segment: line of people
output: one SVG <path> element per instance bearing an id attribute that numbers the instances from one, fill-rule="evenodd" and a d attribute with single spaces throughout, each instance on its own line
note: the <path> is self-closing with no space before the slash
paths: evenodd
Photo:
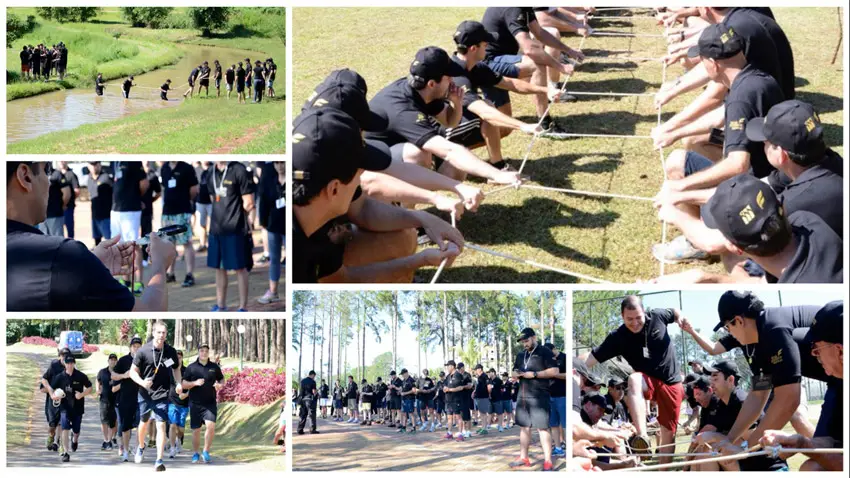
<path id="1" fill-rule="evenodd" d="M 36 46 L 30 45 L 24 45 L 21 50 L 20 54 L 21 70 L 21 80 L 34 81 L 49 81 L 51 73 L 55 73 L 59 81 L 64 80 L 67 68 L 68 60 L 68 49 L 62 41 L 49 47 L 44 44 L 40 44 Z"/>
<path id="2" fill-rule="evenodd" d="M 192 69 L 187 79 L 189 87 L 183 95 L 184 98 L 194 96 L 196 84 L 200 95 L 202 88 L 208 98 L 210 82 L 212 80 L 215 88 L 217 97 L 221 96 L 221 84 L 224 79 L 227 98 L 230 99 L 232 93 L 235 88 L 238 103 L 246 103 L 245 89 L 250 96 L 252 87 L 254 91 L 253 103 L 261 103 L 265 89 L 268 97 L 275 97 L 274 83 L 277 75 L 277 66 L 271 57 L 264 61 L 256 60 L 252 63 L 249 58 L 245 58 L 244 63 L 241 61 L 230 66 L 223 73 L 222 66 L 218 60 L 214 60 L 214 65 L 210 67 L 209 62 L 205 61 Z M 164 100 L 169 89 L 164 84 L 161 90 Z"/>

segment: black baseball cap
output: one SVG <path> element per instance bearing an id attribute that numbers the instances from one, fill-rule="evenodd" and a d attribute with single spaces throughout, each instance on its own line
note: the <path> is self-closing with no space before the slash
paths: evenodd
<path id="1" fill-rule="evenodd" d="M 751 141 L 762 142 L 767 141 L 780 147 L 786 151 L 800 155 L 806 155 L 823 154 L 826 148 L 823 138 L 823 126 L 817 113 L 810 104 L 797 100 L 788 100 L 775 105 L 770 109 L 765 118 L 753 118 L 746 125 L 746 135 Z"/>
<path id="2" fill-rule="evenodd" d="M 389 375 L 391 376 L 395 376 L 396 374 L 397 373 L 393 370 L 394 371 L 391 371 Z"/>
<path id="3" fill-rule="evenodd" d="M 582 376 L 586 378 L 590 375 L 589 369 L 587 367 L 585 361 L 577 357 L 573 357 L 572 362 L 572 366 L 573 370 L 577 372 Z"/>
<path id="4" fill-rule="evenodd" d="M 130 342 L 130 346 L 137 344 L 141 345 L 143 343 L 140 337 L 133 337 Z"/>
<path id="5" fill-rule="evenodd" d="M 409 371 L 405 368 L 402 368 L 400 374 L 404 375 L 402 374 L 407 374 L 408 372 Z"/>
<path id="6" fill-rule="evenodd" d="M 443 76 L 462 76 L 466 73 L 462 67 L 451 59 L 446 51 L 436 46 L 429 46 L 421 49 L 417 52 L 413 61 L 410 65 L 409 72 L 415 78 L 425 81 L 434 80 L 439 82 Z"/>
<path id="7" fill-rule="evenodd" d="M 458 46 L 469 47 L 477 45 L 483 42 L 492 43 L 498 41 L 498 34 L 487 31 L 483 24 L 477 21 L 469 20 L 461 22 L 453 36 L 455 42 Z"/>
<path id="8" fill-rule="evenodd" d="M 605 385 L 605 380 L 591 372 L 586 376 L 584 377 L 585 381 L 588 386 L 598 386 Z"/>
<path id="9" fill-rule="evenodd" d="M 737 316 L 743 315 L 749 311 L 753 303 L 759 300 L 757 296 L 749 291 L 737 291 L 731 290 L 723 293 L 718 302 L 718 312 L 719 322 L 712 330 L 717 331 Z"/>
<path id="10" fill-rule="evenodd" d="M 688 384 L 693 382 L 697 380 L 698 376 L 697 374 L 692 373 L 688 373 L 684 379 L 683 384 Z"/>
<path id="11" fill-rule="evenodd" d="M 550 350 L 550 351 L 555 349 L 555 345 L 552 343 L 548 342 L 544 344 L 544 348 L 545 347 Z"/>
<path id="12" fill-rule="evenodd" d="M 63 348 L 59 350 L 59 355 L 63 356 L 67 355 L 71 353 L 69 348 L 67 347 L 63 347 Z"/>
<path id="13" fill-rule="evenodd" d="M 385 130 L 388 125 L 388 118 L 384 115 L 370 110 L 366 95 L 366 82 L 359 74 L 352 70 L 334 70 L 322 83 L 318 85 L 303 106 L 302 111 L 312 108 L 319 108 L 326 107 L 335 108 L 346 113 L 356 120 L 362 130 L 376 132 Z"/>
<path id="14" fill-rule="evenodd" d="M 608 409 L 608 403 L 604 396 L 597 393 L 590 393 L 582 397 L 582 405 L 583 405 L 589 402 L 600 407 L 604 409 Z"/>
<path id="15" fill-rule="evenodd" d="M 692 361 L 688 361 L 688 365 L 692 365 L 696 364 L 703 365 L 701 361 L 697 360 L 690 360 Z"/>
<path id="16" fill-rule="evenodd" d="M 493 368 L 491 367 L 488 371 L 488 373 L 492 373 L 496 374 L 498 372 Z"/>
<path id="17" fill-rule="evenodd" d="M 843 339 L 843 301 L 839 300 L 828 303 L 817 312 L 810 328 L 805 337 L 805 341 L 812 344 L 821 341 L 831 343 L 842 343 Z"/>
<path id="18" fill-rule="evenodd" d="M 63 363 L 67 364 L 70 363 L 74 363 L 76 362 L 75 357 L 71 354 L 66 354 L 63 359 Z"/>
<path id="19" fill-rule="evenodd" d="M 707 391 L 711 386 L 710 382 L 706 376 L 701 376 L 692 383 L 694 390 L 699 389 L 703 391 Z"/>
<path id="20" fill-rule="evenodd" d="M 201 343 L 203 344 L 199 345 L 198 350 L 205 348 L 208 349 L 211 347 L 207 344 L 205 343 Z"/>
<path id="21" fill-rule="evenodd" d="M 115 353 L 110 353 L 108 357 L 108 360 L 115 359 L 117 360 L 118 357 L 117 356 Z"/>
<path id="22" fill-rule="evenodd" d="M 706 226 L 718 230 L 731 242 L 743 250 L 769 241 L 787 227 L 784 217 L 784 209 L 781 202 L 768 184 L 759 180 L 755 176 L 745 173 L 722 182 L 708 202 L 701 207 L 701 215 Z"/>
<path id="23" fill-rule="evenodd" d="M 460 362 L 457 364 L 457 368 L 465 368 L 465 366 L 463 362 Z"/>
<path id="24" fill-rule="evenodd" d="M 450 365 L 456 367 L 456 362 L 453 360 L 449 360 L 443 365 L 448 366 Z"/>
<path id="25" fill-rule="evenodd" d="M 520 341 L 528 339 L 528 338 L 536 336 L 536 335 L 535 331 L 531 328 L 529 327 L 525 327 L 521 332 L 518 338 L 517 337 L 517 341 Z"/>
<path id="26" fill-rule="evenodd" d="M 363 140 L 359 124 L 348 114 L 333 108 L 312 108 L 303 112 L 296 118 L 292 134 L 293 148 L 292 158 L 293 162 L 294 180 L 298 182 L 313 182 L 324 185 L 334 179 L 351 177 L 360 168 L 372 171 L 380 171 L 389 167 L 391 160 L 389 149 L 385 144 L 378 142 L 367 142 Z"/>
<path id="27" fill-rule="evenodd" d="M 725 360 L 714 363 L 712 366 L 706 365 L 705 370 L 710 373 L 722 372 L 726 375 L 732 375 L 736 377 L 740 377 L 740 373 L 736 362 L 729 360 Z"/>
<path id="28" fill-rule="evenodd" d="M 608 386 L 609 388 L 623 386 L 625 385 L 625 381 L 621 378 L 617 377 L 612 377 L 614 378 L 609 379 L 607 387 Z"/>
<path id="29" fill-rule="evenodd" d="M 716 60 L 719 59 L 727 59 L 732 57 L 743 51 L 744 47 L 743 40 L 732 27 L 722 24 L 714 24 L 705 28 L 701 34 L 696 45 L 688 49 L 688 57 L 693 58 L 698 56 L 703 58 Z"/>
<path id="30" fill-rule="evenodd" d="M 481 370 L 483 371 L 484 369 L 482 364 L 476 364 L 474 368 L 474 370 L 482 369 Z"/>

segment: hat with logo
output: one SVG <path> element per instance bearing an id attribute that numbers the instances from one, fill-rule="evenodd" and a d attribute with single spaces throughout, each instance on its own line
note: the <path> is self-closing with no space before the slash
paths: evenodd
<path id="1" fill-rule="evenodd" d="M 446 51 L 436 46 L 429 46 L 421 49 L 417 52 L 413 61 L 410 65 L 409 72 L 415 78 L 426 82 L 432 80 L 439 82 L 443 76 L 449 76 L 453 77 L 466 75 L 464 69 L 457 63 L 451 60 L 451 59 Z"/>
<path id="2" fill-rule="evenodd" d="M 536 334 L 533 328 L 527 327 L 521 330 L 521 332 L 517 339 L 517 341 L 527 340 L 528 338 L 536 336 Z"/>
<path id="3" fill-rule="evenodd" d="M 828 303 L 818 311 L 808 332 L 805 337 L 805 341 L 812 344 L 816 342 L 843 343 L 843 301 L 839 300 Z"/>
<path id="4" fill-rule="evenodd" d="M 384 131 L 388 125 L 388 120 L 386 116 L 371 110 L 366 98 L 367 88 L 365 80 L 355 71 L 348 69 L 334 70 L 322 83 L 318 85 L 303 106 L 302 111 L 312 108 L 319 108 L 326 107 L 335 108 L 346 113 L 356 120 L 362 130 L 369 131 Z"/>
<path id="5" fill-rule="evenodd" d="M 751 141 L 762 142 L 767 141 L 780 147 L 784 150 L 799 155 L 822 155 L 826 148 L 823 138 L 823 126 L 817 113 L 810 104 L 796 100 L 788 100 L 775 105 L 770 109 L 765 118 L 753 118 L 746 125 L 746 135 Z"/>
<path id="6" fill-rule="evenodd" d="M 137 344 L 141 345 L 142 343 L 142 342 L 141 338 L 137 337 L 133 337 L 130 342 L 130 346 Z"/>
<path id="7" fill-rule="evenodd" d="M 719 59 L 727 59 L 732 57 L 743 51 L 743 40 L 732 27 L 722 24 L 718 24 L 710 25 L 703 30 L 696 45 L 688 49 L 688 57 L 693 58 L 698 56 L 703 58 L 716 60 Z"/>
<path id="8" fill-rule="evenodd" d="M 596 405 L 604 409 L 608 409 L 608 403 L 604 396 L 597 393 L 590 393 L 582 397 L 582 405 L 589 403 Z"/>
<path id="9" fill-rule="evenodd" d="M 734 361 L 728 360 L 724 360 L 715 363 L 711 366 L 707 365 L 705 366 L 705 370 L 710 373 L 721 372 L 727 376 L 732 375 L 736 377 L 740 377 L 740 373 L 737 365 Z"/>
<path id="10" fill-rule="evenodd" d="M 323 185 L 335 179 L 352 177 L 358 169 L 380 171 L 389 167 L 391 160 L 389 149 L 382 142 L 365 142 L 358 124 L 350 115 L 333 108 L 313 108 L 304 111 L 295 119 L 292 138 L 293 146 L 292 158 L 294 182 L 312 182 Z"/>
<path id="11" fill-rule="evenodd" d="M 458 46 L 469 47 L 477 45 L 482 42 L 486 42 L 490 43 L 498 41 L 498 34 L 487 31 L 483 24 L 477 21 L 469 20 L 460 23 L 454 34 L 454 41 Z"/>
<path id="12" fill-rule="evenodd" d="M 721 328 L 728 322 L 732 320 L 737 316 L 743 316 L 751 310 L 753 304 L 760 299 L 750 291 L 737 291 L 731 290 L 723 293 L 718 302 L 718 312 L 719 322 L 712 330 L 717 331 Z"/>
<path id="13" fill-rule="evenodd" d="M 768 241 L 787 227 L 784 217 L 784 209 L 779 199 L 768 184 L 751 175 L 745 173 L 726 180 L 719 185 L 710 200 L 701 207 L 701 214 L 706 227 L 718 230 L 729 240 L 737 246 L 746 250 Z"/>

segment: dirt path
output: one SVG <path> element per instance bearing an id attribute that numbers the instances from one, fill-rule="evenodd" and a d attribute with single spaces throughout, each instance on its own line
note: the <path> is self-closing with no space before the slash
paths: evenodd
<path id="1" fill-rule="evenodd" d="M 257 137 L 265 134 L 270 129 L 276 125 L 272 122 L 253 130 L 249 133 L 236 139 L 228 140 L 220 138 L 215 141 L 220 144 L 227 142 L 225 144 L 209 151 L 208 154 L 229 154 L 234 150 L 236 150 L 252 141 Z"/>

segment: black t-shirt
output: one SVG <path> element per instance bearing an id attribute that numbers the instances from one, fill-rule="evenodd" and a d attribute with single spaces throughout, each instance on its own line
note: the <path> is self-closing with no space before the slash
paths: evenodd
<path id="1" fill-rule="evenodd" d="M 99 94 L 103 94 L 104 88 L 104 82 L 102 78 L 96 78 L 95 85 L 96 93 Z"/>
<path id="2" fill-rule="evenodd" d="M 435 387 L 436 388 L 435 395 L 435 400 L 445 401 L 446 397 L 445 393 L 443 390 L 443 388 L 445 384 L 445 380 L 441 379 L 436 382 Z"/>
<path id="3" fill-rule="evenodd" d="M 244 209 L 242 196 L 254 193 L 254 184 L 251 176 L 243 164 L 236 162 L 229 162 L 225 170 L 220 170 L 216 167 L 213 168 L 207 185 L 209 194 L 213 197 L 211 222 L 210 227 L 210 234 L 217 235 L 245 235 L 249 233 L 249 226 L 246 213 Z M 224 188 L 225 191 L 223 195 L 216 192 L 215 187 Z"/>
<path id="4" fill-rule="evenodd" d="M 489 379 L 487 374 L 483 373 L 477 377 L 475 381 L 474 396 L 476 399 L 489 398 L 489 391 L 487 386 L 489 383 Z"/>
<path id="5" fill-rule="evenodd" d="M 488 379 L 488 384 L 492 386 L 489 396 L 492 402 L 497 402 L 502 400 L 503 387 L 503 383 L 501 379 L 497 376 L 492 379 Z"/>
<path id="6" fill-rule="evenodd" d="M 719 341 L 728 352 L 739 346 L 747 359 L 753 374 L 753 390 L 766 390 L 776 387 L 800 382 L 802 376 L 826 382 L 830 380 L 823 368 L 811 354 L 811 344 L 805 340 L 805 336 L 816 314 L 821 308 L 817 306 L 788 306 L 767 308 L 756 320 L 759 343 L 743 346 L 731 335 L 724 336 Z"/>
<path id="7" fill-rule="evenodd" d="M 744 54 L 750 64 L 776 79 L 783 95 L 783 99 L 793 99 L 795 95 L 795 74 L 793 52 L 789 41 L 781 28 L 774 20 L 753 8 L 732 8 L 725 16 L 722 24 L 732 28 L 744 41 Z"/>
<path id="8" fill-rule="evenodd" d="M 793 234 L 798 246 L 795 254 L 782 275 L 776 282 L 781 283 L 841 283 L 843 279 L 843 241 L 822 219 L 815 214 L 807 211 L 798 211 L 789 215 L 788 219 L 792 227 Z M 769 282 L 775 279 L 768 275 Z"/>
<path id="9" fill-rule="evenodd" d="M 667 325 L 673 323 L 675 318 L 673 309 L 646 309 L 645 314 L 645 326 L 638 334 L 633 333 L 623 324 L 616 330 L 610 333 L 602 343 L 591 352 L 599 364 L 618 356 L 622 356 L 635 371 L 644 373 L 667 384 L 673 384 L 682 382 L 679 365 L 676 359 L 675 346 L 667 331 Z M 644 348 L 648 349 L 649 358 L 644 356 Z"/>
<path id="10" fill-rule="evenodd" d="M 195 79 L 199 76 L 200 70 L 197 66 L 190 71 L 190 75 L 188 77 L 188 81 L 193 83 Z"/>
<path id="11" fill-rule="evenodd" d="M 254 81 L 264 81 L 264 75 L 265 71 L 263 67 L 261 66 L 255 66 L 253 69 L 253 77 Z"/>
<path id="12" fill-rule="evenodd" d="M 624 423 L 631 423 L 631 418 L 628 409 L 624 399 L 622 399 L 617 403 L 609 393 L 605 395 L 606 401 L 613 411 L 610 414 L 610 422 L 613 423 L 617 421 Z"/>
<path id="13" fill-rule="evenodd" d="M 85 398 L 78 400 L 75 396 L 75 392 L 83 392 L 85 388 L 90 388 L 92 384 L 88 376 L 76 368 L 72 375 L 67 374 L 64 370 L 53 377 L 50 384 L 54 390 L 61 389 L 65 392 L 65 396 L 60 403 L 60 410 L 79 416 L 83 415 L 85 411 Z"/>
<path id="14" fill-rule="evenodd" d="M 292 275 L 294 283 L 317 283 L 319 278 L 331 275 L 342 267 L 343 256 L 340 252 L 340 246 L 333 243 L 328 235 L 328 231 L 332 225 L 330 222 L 316 231 L 309 237 L 305 235 L 297 218 L 293 215 L 292 227 L 293 233 L 293 250 L 297 251 L 290 260 L 292 261 Z"/>
<path id="15" fill-rule="evenodd" d="M 64 173 L 65 178 L 70 188 L 71 196 L 67 208 L 74 208 L 75 206 L 76 190 L 80 189 L 79 181 L 76 175 L 71 169 Z"/>
<path id="16" fill-rule="evenodd" d="M 361 391 L 361 403 L 371 403 L 374 396 L 374 391 L 372 385 L 368 384 L 363 385 Z"/>
<path id="17" fill-rule="evenodd" d="M 780 194 L 786 215 L 790 215 L 797 211 L 807 211 L 820 217 L 839 237 L 843 237 L 843 222 L 844 212 L 843 189 L 843 159 L 832 150 L 828 150 L 827 154 L 820 163 L 806 170 L 792 182 L 784 187 Z"/>
<path id="18" fill-rule="evenodd" d="M 550 395 L 553 397 L 566 397 L 566 380 L 552 379 L 550 387 Z M 555 358 L 558 368 L 559 373 L 566 373 L 566 353 L 560 352 L 558 356 Z"/>
<path id="19" fill-rule="evenodd" d="M 349 399 L 357 399 L 358 391 L 358 387 L 356 383 L 352 381 L 348 384 L 346 392 L 346 398 Z"/>
<path id="20" fill-rule="evenodd" d="M 241 66 L 237 68 L 236 72 L 236 76 L 237 84 L 244 85 L 246 77 L 246 70 L 242 67 Z"/>
<path id="21" fill-rule="evenodd" d="M 383 382 L 378 382 L 375 387 L 376 398 L 379 403 L 382 402 L 387 393 L 388 389 L 387 384 Z"/>
<path id="22" fill-rule="evenodd" d="M 163 83 L 161 86 L 161 90 L 163 90 L 166 92 L 170 90 L 171 89 L 169 83 Z"/>
<path id="23" fill-rule="evenodd" d="M 121 386 L 117 395 L 117 401 L 122 404 L 129 406 L 137 403 L 139 386 L 129 377 L 119 381 Z M 130 354 L 120 357 L 113 370 L 117 374 L 123 374 L 128 372 L 132 367 L 134 359 Z M 112 385 L 117 385 L 119 382 L 113 382 Z"/>
<path id="24" fill-rule="evenodd" d="M 142 207 L 141 193 L 139 183 L 147 177 L 140 162 L 136 161 L 113 161 L 111 165 L 113 177 L 113 198 L 112 202 L 114 211 L 140 211 Z"/>
<path id="25" fill-rule="evenodd" d="M 199 179 L 199 191 L 196 199 L 198 204 L 211 204 L 212 199 L 208 185 L 208 183 L 212 168 L 205 170 L 201 168 L 196 168 L 196 175 Z"/>
<path id="26" fill-rule="evenodd" d="M 524 350 L 518 353 L 514 363 L 513 369 L 521 372 L 541 372 L 550 368 L 557 368 L 558 364 L 551 350 L 538 344 L 531 352 Z M 550 379 L 532 379 L 520 378 L 519 381 L 520 388 L 519 393 L 519 398 L 526 400 L 548 400 L 550 396 Z"/>
<path id="27" fill-rule="evenodd" d="M 333 392 L 333 396 L 334 400 L 342 400 L 343 395 L 343 391 L 342 390 L 339 386 L 335 386 Z"/>
<path id="28" fill-rule="evenodd" d="M 169 402 L 177 406 L 183 407 L 187 407 L 189 402 L 189 398 L 188 396 L 182 400 L 176 390 L 177 383 L 174 378 L 172 373 L 171 380 L 169 391 Z M 185 378 L 186 367 L 181 364 L 181 376 Z"/>
<path id="29" fill-rule="evenodd" d="M 390 390 L 390 397 L 399 397 L 400 395 L 400 389 L 403 385 L 403 381 L 400 377 L 396 376 L 396 378 L 392 379 L 391 378 L 391 383 L 394 388 Z"/>
<path id="30" fill-rule="evenodd" d="M 175 349 L 165 342 L 160 350 L 154 349 L 153 340 L 143 345 L 137 352 L 133 361 L 133 365 L 138 367 L 140 376 L 143 381 L 152 377 L 153 381 L 150 391 L 140 387 L 139 395 L 144 398 L 154 400 L 162 400 L 167 398 L 173 373 L 171 369 L 180 369 L 180 363 Z"/>
<path id="31" fill-rule="evenodd" d="M 49 385 L 52 381 L 53 377 L 60 373 L 64 373 L 64 366 L 62 362 L 58 359 L 53 359 L 50 363 L 48 367 L 42 377 L 42 378 L 46 380 Z M 45 394 L 45 402 L 52 400 L 49 396 Z M 39 389 L 44 389 L 43 384 L 39 384 Z"/>
<path id="32" fill-rule="evenodd" d="M 206 406 L 211 406 L 216 404 L 216 394 L 215 383 L 222 381 L 224 377 L 219 365 L 209 359 L 206 364 L 201 364 L 199 359 L 187 366 L 185 370 L 186 374 L 183 379 L 190 382 L 200 379 L 204 379 L 204 385 L 192 387 L 189 391 L 189 399 L 190 403 Z"/>
<path id="33" fill-rule="evenodd" d="M 22 64 L 27 64 L 30 60 L 30 53 L 26 50 L 22 50 L 20 53 L 20 59 Z"/>
<path id="34" fill-rule="evenodd" d="M 210 77 L 211 69 L 207 66 L 203 66 L 201 69 L 198 77 L 199 81 L 209 81 Z"/>
<path id="35" fill-rule="evenodd" d="M 234 82 L 235 78 L 235 70 L 228 68 L 225 72 L 225 79 L 226 83 L 231 84 Z"/>
<path id="36" fill-rule="evenodd" d="M 729 403 L 725 404 L 720 400 L 718 404 L 716 413 L 712 423 L 720 434 L 728 434 L 735 422 L 740 412 L 743 403 L 746 399 L 747 393 L 739 388 L 735 388 L 730 396 Z"/>
<path id="37" fill-rule="evenodd" d="M 124 81 L 122 85 L 123 90 L 129 92 L 133 84 L 131 80 L 128 79 Z"/>
<path id="38" fill-rule="evenodd" d="M 276 64 L 273 63 L 269 65 L 268 72 L 268 76 L 270 80 L 275 80 L 276 78 Z"/>
<path id="39" fill-rule="evenodd" d="M 699 421 L 699 430 L 708 425 L 717 426 L 715 422 L 716 421 L 719 407 L 722 402 L 720 400 L 717 396 L 712 394 L 709 400 L 709 404 L 706 406 L 701 406 Z"/>
<path id="40" fill-rule="evenodd" d="M 519 51 L 519 45 L 515 37 L 518 33 L 530 33 L 529 24 L 537 19 L 531 7 L 487 7 L 481 22 L 487 31 L 498 34 L 498 41 L 488 43 L 486 54 L 487 59 L 503 55 L 516 55 Z"/>
<path id="41" fill-rule="evenodd" d="M 379 132 L 367 132 L 365 138 L 379 140 L 390 146 L 401 143 L 409 142 L 420 148 L 430 139 L 440 134 L 441 130 L 440 125 L 434 117 L 443 111 L 446 105 L 445 100 L 439 99 L 426 104 L 422 96 L 409 85 L 406 78 L 402 78 L 391 83 L 376 94 L 369 103 L 372 111 L 385 115 L 389 120 L 386 130 Z"/>
<path id="42" fill-rule="evenodd" d="M 285 183 L 280 183 L 278 173 L 274 166 L 274 163 L 269 162 L 263 165 L 259 186 L 260 197 L 258 208 L 260 225 L 270 232 L 282 234 L 286 233 Z"/>
<path id="43" fill-rule="evenodd" d="M 467 74 L 463 76 L 453 77 L 453 82 L 463 90 L 462 104 L 464 108 L 468 108 L 468 106 L 478 100 L 482 99 L 480 88 L 485 87 L 495 87 L 502 79 L 502 75 L 493 71 L 485 62 L 480 62 L 474 65 L 471 70 L 467 70 L 463 61 L 456 56 L 452 56 L 452 60 L 462 66 Z"/>
<path id="44" fill-rule="evenodd" d="M 47 210 L 47 218 L 63 217 L 65 208 L 63 204 L 62 194 L 62 190 L 67 187 L 70 191 L 71 186 L 66 177 L 57 168 L 49 175 L 49 186 Z"/>
<path id="45" fill-rule="evenodd" d="M 91 253 L 84 244 L 64 237 L 45 235 L 34 227 L 15 221 L 7 220 L 7 286 L 7 311 L 132 311 L 136 301 L 128 288 L 121 285 L 99 259 Z"/>
<path id="46" fill-rule="evenodd" d="M 430 401 L 434 399 L 435 395 L 435 385 L 433 379 L 430 377 L 420 377 L 417 386 L 418 390 L 419 388 L 418 397 L 422 400 Z"/>
<path id="47" fill-rule="evenodd" d="M 777 81 L 768 74 L 749 64 L 741 70 L 732 83 L 728 94 L 725 99 L 724 158 L 731 152 L 744 151 L 750 153 L 750 163 L 751 169 L 756 177 L 762 178 L 770 174 L 775 168 L 768 162 L 764 149 L 764 143 L 749 140 L 746 135 L 746 125 L 751 119 L 766 116 L 771 107 L 783 101 L 784 97 Z"/>
<path id="48" fill-rule="evenodd" d="M 329 398 L 329 389 L 328 385 L 324 384 L 319 387 L 319 396 L 324 399 Z"/>
<path id="49" fill-rule="evenodd" d="M 472 375 L 468 372 L 462 372 L 463 377 L 464 381 L 464 386 L 467 386 L 469 388 L 465 388 L 462 395 L 465 400 L 471 400 L 474 389 L 473 379 Z"/>
<path id="50" fill-rule="evenodd" d="M 447 375 L 444 386 L 451 389 L 463 386 L 464 384 L 464 376 L 459 371 L 455 370 L 452 374 Z M 446 401 L 450 403 L 456 403 L 462 401 L 463 390 L 452 392 L 446 392 Z"/>
<path id="51" fill-rule="evenodd" d="M 220 80 L 222 77 L 222 69 L 220 65 L 216 65 L 215 64 L 214 69 L 213 77 Z"/>
<path id="52" fill-rule="evenodd" d="M 402 388 L 402 392 L 410 392 L 416 385 L 416 381 L 410 376 L 408 376 L 407 379 L 403 379 Z M 408 400 L 412 400 L 416 398 L 414 394 L 409 394 L 407 395 L 403 395 L 401 399 Z"/>
<path id="53" fill-rule="evenodd" d="M 164 186 L 163 195 L 163 205 L 162 214 L 166 215 L 185 214 L 193 212 L 190 192 L 191 188 L 198 185 L 198 181 L 193 167 L 189 164 L 180 160 L 172 170 L 170 162 L 164 163 L 160 172 L 162 184 Z"/>
<path id="54" fill-rule="evenodd" d="M 90 180 L 88 185 L 96 187 L 96 194 L 92 195 L 93 191 L 89 190 L 91 201 L 91 209 L 93 218 L 100 220 L 110 218 L 110 212 L 112 208 L 113 190 L 113 184 L 112 179 L 106 171 L 101 170 L 100 174 L 97 176 L 96 180 Z"/>
<path id="55" fill-rule="evenodd" d="M 116 394 L 112 390 L 111 370 L 107 367 L 100 370 L 97 375 L 96 379 L 99 385 L 101 392 L 99 398 L 100 402 L 114 407 L 116 400 Z"/>
<path id="56" fill-rule="evenodd" d="M 144 207 L 142 210 L 142 217 L 153 217 L 153 209 L 154 193 L 158 194 L 162 193 L 162 186 L 156 173 L 152 169 L 145 174 L 149 184 L 149 185 L 146 191 L 141 197 Z"/>
<path id="57" fill-rule="evenodd" d="M 301 380 L 300 393 L 301 398 L 307 398 L 312 399 L 316 390 L 316 381 L 308 376 Z"/>

